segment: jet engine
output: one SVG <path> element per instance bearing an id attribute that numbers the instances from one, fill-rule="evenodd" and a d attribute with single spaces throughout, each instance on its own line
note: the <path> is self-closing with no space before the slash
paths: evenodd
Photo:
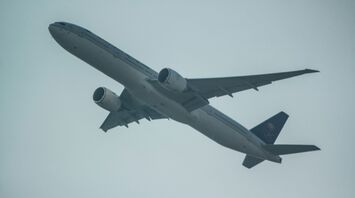
<path id="1" fill-rule="evenodd" d="M 179 74 L 175 71 L 169 68 L 165 68 L 161 70 L 158 75 L 158 81 L 166 88 L 170 90 L 178 92 L 182 92 L 186 90 L 187 88 L 187 82 L 185 78 L 184 78 Z"/>
<path id="2" fill-rule="evenodd" d="M 108 89 L 104 87 L 99 87 L 94 91 L 93 98 L 94 102 L 101 107 L 111 112 L 119 110 L 122 105 L 122 101 L 120 99 L 115 93 Z"/>

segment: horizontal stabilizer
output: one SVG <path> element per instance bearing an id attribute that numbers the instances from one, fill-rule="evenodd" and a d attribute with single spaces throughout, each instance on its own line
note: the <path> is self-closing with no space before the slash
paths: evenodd
<path id="1" fill-rule="evenodd" d="M 246 155 L 246 156 L 243 162 L 243 166 L 244 166 L 250 169 L 251 168 L 264 161 L 263 159 L 256 158 L 249 155 Z"/>
<path id="2" fill-rule="evenodd" d="M 272 144 L 268 145 L 264 145 L 264 148 L 268 151 L 276 155 L 281 155 L 298 153 L 305 152 L 320 150 L 321 149 L 314 145 L 289 145 L 275 144 L 277 145 Z"/>

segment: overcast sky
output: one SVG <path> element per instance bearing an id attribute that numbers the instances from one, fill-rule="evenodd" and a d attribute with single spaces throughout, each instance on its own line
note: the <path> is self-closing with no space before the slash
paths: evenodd
<path id="1" fill-rule="evenodd" d="M 166 197 L 194 197 L 214 198 L 257 197 L 290 198 L 311 197 L 353 197 L 355 193 L 354 116 L 355 86 L 355 2 L 338 0 L 262 1 L 100 1 L 49 1 L 45 0 L 29 1 L 1 0 L 0 5 L 0 91 L 0 197 L 15 198 L 109 197 L 149 198 Z M 306 75 L 282 81 L 260 88 L 259 92 L 252 90 L 235 94 L 235 98 L 225 97 L 211 99 L 210 103 L 246 127 L 251 128 L 280 111 L 286 111 L 290 116 L 276 143 L 316 144 L 323 151 L 284 156 L 282 164 L 265 162 L 249 170 L 242 166 L 243 154 L 220 146 L 194 129 L 171 120 L 142 121 L 140 125 L 131 124 L 130 128 L 118 127 L 105 134 L 98 128 L 108 113 L 92 102 L 92 93 L 98 86 L 106 86 L 118 94 L 124 89 L 121 85 L 70 54 L 59 46 L 49 34 L 47 25 L 56 21 L 66 21 L 85 27 L 157 71 L 165 67 L 173 68 L 185 77 L 215 77 L 287 71 L 307 68 L 318 69 L 320 73 Z"/>

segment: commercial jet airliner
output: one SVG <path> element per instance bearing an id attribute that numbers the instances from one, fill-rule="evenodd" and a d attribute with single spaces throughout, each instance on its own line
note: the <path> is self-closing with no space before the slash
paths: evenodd
<path id="1" fill-rule="evenodd" d="M 192 79 L 183 77 L 171 68 L 164 68 L 158 73 L 137 60 L 86 29 L 70 23 L 62 22 L 56 22 L 49 25 L 49 31 L 52 36 L 64 49 L 113 79 L 122 84 L 125 88 L 119 96 L 107 88 L 99 87 L 93 92 L 93 99 L 95 103 L 110 112 L 100 128 L 105 132 L 117 126 L 127 126 L 133 122 L 139 123 L 141 119 L 151 120 L 169 118 L 188 125 L 195 129 L 219 144 L 226 147 L 246 154 L 243 164 L 246 168 L 251 168 L 265 160 L 281 163 L 281 155 L 320 150 L 316 145 L 298 145 L 274 144 L 288 117 L 286 113 L 280 112 L 253 128 L 249 130 L 208 104 L 210 98 L 228 95 L 232 97 L 234 93 L 250 89 L 258 90 L 260 86 L 270 84 L 274 81 L 319 71 L 308 69 L 286 72 L 256 75 L 215 78 L 200 78 Z"/>

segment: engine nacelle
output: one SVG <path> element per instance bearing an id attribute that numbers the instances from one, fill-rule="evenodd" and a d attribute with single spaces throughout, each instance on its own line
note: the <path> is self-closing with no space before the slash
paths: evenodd
<path id="1" fill-rule="evenodd" d="M 179 74 L 175 71 L 169 68 L 165 68 L 161 70 L 158 75 L 158 81 L 165 87 L 170 90 L 178 92 L 182 92 L 186 90 L 187 88 L 187 82 L 185 78 L 184 78 Z"/>
<path id="2" fill-rule="evenodd" d="M 104 87 L 99 87 L 94 91 L 93 98 L 94 102 L 101 107 L 111 112 L 119 110 L 122 105 L 122 103 L 120 99 L 115 93 L 108 89 Z"/>

